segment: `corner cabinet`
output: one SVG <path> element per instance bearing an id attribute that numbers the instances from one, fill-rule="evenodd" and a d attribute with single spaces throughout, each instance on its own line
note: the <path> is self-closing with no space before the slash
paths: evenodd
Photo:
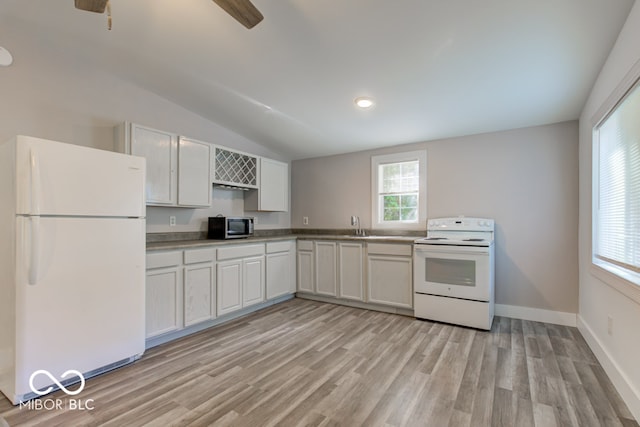
<path id="1" fill-rule="evenodd" d="M 190 207 L 210 207 L 211 201 L 211 184 L 209 163 L 211 144 L 180 137 L 173 133 L 158 130 L 132 123 L 124 123 L 116 128 L 116 151 L 146 158 L 146 205 L 151 206 Z"/>
<path id="2" fill-rule="evenodd" d="M 265 158 L 260 158 L 258 171 L 259 179 L 259 187 L 257 190 L 248 192 L 245 196 L 245 209 L 252 211 L 276 211 L 287 212 L 289 203 L 289 175 L 288 164 L 271 159 Z"/>
<path id="3" fill-rule="evenodd" d="M 297 255 L 297 288 L 299 292 L 359 301 L 365 301 L 364 250 L 364 243 L 321 240 L 316 241 L 298 240 Z"/>

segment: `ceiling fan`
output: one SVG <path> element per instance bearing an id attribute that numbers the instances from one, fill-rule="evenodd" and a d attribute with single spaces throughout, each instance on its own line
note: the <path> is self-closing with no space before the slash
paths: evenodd
<path id="1" fill-rule="evenodd" d="M 250 30 L 253 27 L 263 20 L 263 16 L 251 2 L 250 0 L 212 0 L 219 6 L 240 23 Z M 108 6 L 109 0 L 75 0 L 75 6 L 77 9 L 99 13 L 104 13 Z"/>

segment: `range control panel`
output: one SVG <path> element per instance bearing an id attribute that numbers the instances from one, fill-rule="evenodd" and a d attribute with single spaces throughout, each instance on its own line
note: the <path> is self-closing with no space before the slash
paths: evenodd
<path id="1" fill-rule="evenodd" d="M 427 230 L 440 230 L 463 231 L 494 231 L 494 220 L 485 218 L 457 217 L 450 217 L 448 218 L 439 218 L 429 219 L 427 223 Z"/>

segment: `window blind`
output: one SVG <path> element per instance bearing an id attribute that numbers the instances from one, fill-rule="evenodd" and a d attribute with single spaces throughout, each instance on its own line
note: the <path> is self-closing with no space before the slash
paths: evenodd
<path id="1" fill-rule="evenodd" d="M 637 83 L 626 97 L 600 125 L 597 129 L 598 145 L 597 205 L 595 223 L 594 256 L 599 259 L 636 272 L 640 272 L 640 87 Z"/>

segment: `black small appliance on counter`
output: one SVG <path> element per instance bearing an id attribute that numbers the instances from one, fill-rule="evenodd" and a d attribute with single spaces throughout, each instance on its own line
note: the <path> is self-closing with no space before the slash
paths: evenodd
<path id="1" fill-rule="evenodd" d="M 208 218 L 208 239 L 229 239 L 244 238 L 252 236 L 254 231 L 254 218 L 250 217 L 233 217 L 217 216 Z"/>

